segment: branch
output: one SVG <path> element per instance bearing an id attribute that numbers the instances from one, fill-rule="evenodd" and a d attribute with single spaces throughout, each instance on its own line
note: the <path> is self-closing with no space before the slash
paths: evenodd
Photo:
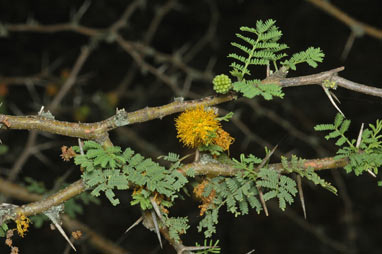
<path id="1" fill-rule="evenodd" d="M 342 22 L 352 29 L 356 28 L 360 28 L 361 29 L 367 34 L 372 37 L 374 37 L 380 40 L 382 39 L 382 29 L 379 29 L 369 25 L 363 23 L 350 16 L 333 5 L 328 1 L 322 0 L 306 0 L 326 12 Z"/>
<path id="2" fill-rule="evenodd" d="M 316 74 L 303 76 L 292 78 L 287 78 L 278 80 L 271 80 L 276 83 L 283 87 L 301 86 L 308 85 L 320 85 L 326 80 L 332 81 L 336 83 L 336 85 L 342 87 L 346 89 L 365 94 L 378 97 L 382 97 L 382 89 L 380 88 L 369 86 L 351 81 L 344 78 L 338 76 L 337 73 L 345 69 L 341 67 L 334 69 Z M 267 82 L 266 78 L 263 82 Z"/>
<path id="3" fill-rule="evenodd" d="M 75 137 L 86 139 L 98 140 L 104 138 L 107 132 L 118 127 L 139 123 L 159 118 L 160 120 L 165 116 L 200 106 L 211 106 L 233 100 L 237 97 L 231 94 L 232 95 L 218 96 L 211 96 L 196 100 L 185 101 L 178 99 L 171 103 L 157 107 L 147 107 L 143 109 L 128 113 L 123 110 L 118 110 L 116 114 L 112 117 L 103 121 L 92 123 L 77 123 L 61 121 L 56 120 L 40 116 L 13 116 L 0 114 L 0 129 L 38 130 L 66 136 Z"/>
<path id="4" fill-rule="evenodd" d="M 291 209 L 287 209 L 283 213 L 279 208 L 278 204 L 275 204 L 275 202 L 268 202 L 268 206 L 272 211 L 274 213 L 282 214 L 282 216 L 286 216 L 295 223 L 307 232 L 311 234 L 315 237 L 324 245 L 326 245 L 334 250 L 338 253 L 357 253 L 352 249 L 339 241 L 331 238 L 319 225 L 315 225 L 306 220 L 302 218 Z"/>
<path id="5" fill-rule="evenodd" d="M 193 169 L 196 175 L 222 176 L 233 176 L 237 173 L 239 169 L 237 169 L 232 166 L 226 164 L 220 163 L 213 163 L 193 162 L 195 163 L 190 163 L 183 166 L 179 171 L 185 174 L 189 169 Z M 305 169 L 311 168 L 316 171 L 323 170 L 339 168 L 343 168 L 348 164 L 348 160 L 346 158 L 340 159 L 336 159 L 333 157 L 329 157 L 325 158 L 306 160 L 302 163 L 301 167 Z M 279 171 L 281 173 L 285 172 L 281 163 L 275 163 L 273 164 L 269 164 L 268 168 Z"/>
<path id="6" fill-rule="evenodd" d="M 118 127 L 139 123 L 159 118 L 160 119 L 166 116 L 200 106 L 211 106 L 230 101 L 236 99 L 236 95 L 231 94 L 223 96 L 211 96 L 196 100 L 184 101 L 180 98 L 171 103 L 162 106 L 154 107 L 147 107 L 143 109 L 128 113 L 123 110 L 118 110 L 116 114 L 112 117 L 103 121 L 92 123 L 74 123 L 55 120 L 39 116 L 13 116 L 0 114 L 0 129 L 11 129 L 34 130 L 43 131 L 66 136 L 95 140 L 104 139 L 107 132 Z M 334 81 L 337 85 L 350 90 L 378 97 L 382 97 L 382 89 L 361 84 L 356 83 L 337 76 L 338 72 L 343 70 L 344 66 L 334 69 L 316 74 L 291 78 L 287 78 L 276 80 L 272 78 L 272 83 L 276 83 L 283 87 L 287 87 L 309 85 L 320 84 L 326 80 Z M 262 82 L 270 82 L 268 78 Z"/>
<path id="7" fill-rule="evenodd" d="M 50 104 L 49 107 L 50 110 L 55 111 L 57 107 L 61 102 L 62 100 L 75 83 L 77 79 L 78 74 L 82 68 L 85 62 L 89 56 L 93 48 L 93 46 L 86 46 L 81 49 L 81 52 L 76 61 L 72 70 L 71 71 L 69 76 L 58 93 Z"/>
<path id="8" fill-rule="evenodd" d="M 72 23 L 63 23 L 61 24 L 48 25 L 34 24 L 7 24 L 3 25 L 6 30 L 6 31 L 13 32 L 27 32 L 48 33 L 52 33 L 68 31 L 75 32 L 83 35 L 90 36 L 99 36 L 105 33 L 107 31 L 103 29 L 96 29 L 76 24 Z"/>
<path id="9" fill-rule="evenodd" d="M 60 191 L 41 200 L 24 205 L 15 209 L 10 216 L 11 217 L 21 212 L 27 216 L 34 215 L 45 211 L 54 206 L 56 206 L 78 195 L 87 189 L 82 179 L 80 179 Z M 232 176 L 237 173 L 238 169 L 226 164 L 218 163 L 209 163 L 195 162 L 184 165 L 179 171 L 186 175 L 187 170 L 191 168 L 195 171 L 195 175 Z M 341 168 L 347 165 L 348 161 L 347 159 L 334 159 L 334 157 L 330 157 L 326 158 L 307 160 L 302 164 L 303 169 L 312 168 L 315 170 L 323 170 L 328 169 Z M 0 192 L 7 193 L 17 196 L 21 189 L 15 189 L 14 185 L 8 183 L 0 178 Z M 281 163 L 267 165 L 271 169 L 276 170 L 282 173 L 283 171 L 283 167 Z M 13 189 L 12 193 L 7 189 Z M 23 198 L 25 194 L 20 194 Z"/>
<path id="10" fill-rule="evenodd" d="M 382 89 L 365 85 L 348 80 L 337 76 L 332 78 L 332 81 L 336 82 L 337 85 L 346 89 L 365 94 L 378 97 L 382 97 Z"/>
<path id="11" fill-rule="evenodd" d="M 52 207 L 59 205 L 72 198 L 80 194 L 87 189 L 82 179 L 81 179 L 71 184 L 65 188 L 53 194 L 38 201 L 27 204 L 17 208 L 11 213 L 16 214 L 21 213 L 27 216 L 35 215 L 45 211 Z M 5 190 L 2 187 L 1 190 Z"/>
<path id="12" fill-rule="evenodd" d="M 87 238 L 89 238 L 89 242 L 97 249 L 101 252 L 105 253 L 116 254 L 126 254 L 131 253 L 126 250 L 125 250 L 108 239 L 105 238 L 94 231 L 91 228 L 77 220 L 71 219 L 67 216 L 63 214 L 62 218 L 64 225 L 64 227 L 71 231 L 75 230 L 79 230 L 85 233 Z"/>
<path id="13" fill-rule="evenodd" d="M 340 67 L 331 70 L 315 74 L 297 77 L 280 79 L 274 79 L 273 80 L 272 75 L 268 78 L 261 82 L 266 83 L 270 82 L 267 80 L 271 79 L 271 82 L 278 82 L 279 85 L 283 87 L 291 87 L 296 86 L 313 85 L 320 84 L 325 80 L 332 78 L 339 72 L 344 70 L 346 68 L 342 67 Z"/>

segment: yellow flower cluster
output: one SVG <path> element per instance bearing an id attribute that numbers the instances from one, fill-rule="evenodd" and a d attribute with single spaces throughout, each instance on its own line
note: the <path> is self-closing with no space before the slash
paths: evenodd
<path id="1" fill-rule="evenodd" d="M 223 130 L 220 123 L 217 119 L 217 116 L 213 110 L 207 110 L 202 106 L 183 112 L 176 120 L 176 126 L 178 134 L 177 136 L 183 144 L 189 147 L 194 148 L 203 145 L 215 144 L 223 148 L 223 150 L 228 150 L 229 146 L 233 143 L 234 139 L 228 133 Z"/>
<path id="2" fill-rule="evenodd" d="M 15 220 L 17 227 L 18 234 L 22 237 L 24 237 L 24 233 L 29 230 L 28 229 L 30 220 L 23 214 L 21 213 L 19 213 L 17 219 Z"/>

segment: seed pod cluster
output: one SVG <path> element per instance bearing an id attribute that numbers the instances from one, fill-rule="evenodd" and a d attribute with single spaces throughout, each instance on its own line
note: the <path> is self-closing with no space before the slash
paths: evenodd
<path id="1" fill-rule="evenodd" d="M 232 87 L 232 83 L 230 78 L 226 75 L 225 74 L 216 75 L 212 82 L 213 84 L 213 88 L 217 94 L 218 93 L 225 94 L 230 91 Z"/>

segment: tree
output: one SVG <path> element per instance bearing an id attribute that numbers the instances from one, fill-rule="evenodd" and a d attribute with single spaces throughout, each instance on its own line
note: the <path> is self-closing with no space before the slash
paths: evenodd
<path id="1" fill-rule="evenodd" d="M 143 242 L 165 248 L 164 252 L 199 253 L 223 253 L 250 253 L 251 249 L 272 248 L 267 244 L 241 245 L 248 233 L 234 233 L 231 244 L 221 234 L 234 225 L 246 222 L 236 216 L 248 214 L 246 220 L 263 220 L 254 224 L 258 228 L 271 222 L 277 224 L 287 217 L 295 222 L 282 222 L 283 227 L 297 224 L 317 238 L 315 245 L 322 243 L 328 250 L 346 252 L 363 249 L 364 237 L 356 235 L 363 226 L 357 224 L 346 184 L 356 178 L 344 179 L 337 169 L 344 168 L 349 175 L 377 176 L 380 163 L 380 140 L 381 121 L 374 121 L 358 130 L 357 110 L 336 103 L 337 87 L 348 89 L 353 93 L 381 97 L 381 89 L 356 83 L 339 75 L 344 67 L 325 69 L 330 63 L 312 70 L 299 63 L 316 68 L 329 54 L 315 39 L 307 42 L 297 54 L 294 46 L 289 50 L 284 37 L 290 38 L 284 24 L 267 18 L 238 28 L 225 24 L 228 39 L 219 38 L 219 14 L 232 7 L 232 3 L 207 1 L 202 5 L 170 1 L 153 4 L 142 1 L 107 3 L 103 1 L 73 6 L 57 1 L 50 16 L 46 12 L 49 6 L 37 4 L 32 9 L 36 19 L 24 18 L 30 11 L 25 3 L 18 4 L 20 18 L 5 14 L 0 30 L 7 50 L 18 49 L 3 65 L 4 74 L 0 82 L 3 103 L 1 107 L 2 149 L 5 172 L 0 184 L 0 190 L 4 195 L 0 215 L 7 252 L 28 252 L 28 238 L 36 240 L 43 237 L 43 229 L 31 229 L 30 224 L 46 228 L 47 220 L 56 226 L 72 248 L 82 248 L 81 252 L 134 253 L 150 252 Z M 334 230 L 327 233 L 315 228 L 310 219 L 330 211 L 321 206 L 311 209 L 311 201 L 315 195 L 321 195 L 316 199 L 324 205 L 344 199 L 344 226 L 339 237 L 333 237 Z M 382 32 L 354 19 L 346 19 L 341 11 L 337 18 L 353 28 L 349 41 L 364 34 L 378 37 Z M 294 86 L 321 85 L 322 97 L 309 100 L 309 88 L 305 86 L 294 100 L 283 99 Z M 184 14 L 189 11 L 197 14 L 209 24 L 204 33 L 186 26 L 196 22 Z M 57 241 L 57 248 L 42 240 L 47 251 L 62 251 L 66 240 L 49 234 L 49 241 Z M 308 1 L 333 15 L 337 13 L 335 7 L 323 1 Z M 140 227 L 154 231 L 143 233 L 151 239 L 132 245 Z M 213 67 L 213 52 L 230 53 L 227 58 L 217 57 L 219 64 Z M 326 131 L 326 138 L 336 140 L 334 147 L 312 130 L 315 125 L 315 131 Z M 315 105 L 308 110 L 318 114 L 307 117 L 301 106 Z M 273 238 L 272 227 L 269 234 L 263 229 L 256 232 L 263 237 Z M 280 243 L 298 251 L 298 241 Z M 28 130 L 26 136 L 16 135 L 10 130 Z M 368 187 L 377 191 L 377 180 L 372 180 Z M 67 19 L 68 8 L 74 8 L 69 23 Z M 323 219 L 319 223 L 336 221 L 337 217 Z M 332 169 L 333 178 L 324 173 L 323 169 Z M 300 199 L 301 211 L 298 204 L 288 208 L 296 199 Z M 135 228 L 128 227 L 134 221 L 143 225 Z M 316 184 L 330 191 L 311 189 Z M 309 3 L 300 4 L 300 8 L 312 8 Z M 248 10 L 260 3 L 246 4 Z M 183 21 L 177 27 L 173 26 L 181 17 Z M 270 7 L 267 16 L 271 16 L 275 9 Z M 221 49 L 232 41 L 232 48 Z M 344 55 L 349 54 L 349 46 L 345 46 Z M 371 249 L 379 249 L 377 241 Z M 23 49 L 33 45 L 33 50 Z M 17 233 L 23 238 L 19 243 Z M 359 189 L 367 189 L 361 183 Z M 240 12 L 246 9 L 239 5 Z M 299 25 L 297 31 L 305 28 Z"/>

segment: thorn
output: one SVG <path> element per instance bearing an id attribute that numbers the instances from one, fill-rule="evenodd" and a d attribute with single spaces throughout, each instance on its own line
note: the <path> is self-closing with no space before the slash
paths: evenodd
<path id="1" fill-rule="evenodd" d="M 349 54 L 355 40 L 356 36 L 355 32 L 353 31 L 352 31 L 348 38 L 348 39 L 346 43 L 343 51 L 341 55 L 341 60 L 344 61 L 346 60 Z"/>
<path id="2" fill-rule="evenodd" d="M 52 209 L 45 212 L 44 213 L 52 222 L 64 238 L 73 249 L 74 251 L 78 251 L 76 249 L 70 240 L 61 226 L 59 222 L 59 214 L 62 208 L 61 207 L 57 208 L 57 211 L 54 206 Z"/>
<path id="3" fill-rule="evenodd" d="M 41 108 L 39 112 L 38 111 L 38 115 L 41 115 L 44 111 L 44 106 L 41 106 Z"/>
<path id="4" fill-rule="evenodd" d="M 150 201 L 153 207 L 156 214 L 159 218 L 162 222 L 163 220 L 162 215 L 161 213 L 158 205 L 155 201 L 153 197 L 150 197 Z"/>
<path id="5" fill-rule="evenodd" d="M 338 97 L 334 94 L 335 93 L 329 90 L 330 93 L 333 98 L 340 104 L 341 104 L 340 99 L 339 101 Z"/>
<path id="6" fill-rule="evenodd" d="M 359 148 L 360 144 L 362 140 L 363 129 L 364 127 L 364 123 L 362 123 L 361 126 L 359 134 L 357 138 L 356 147 L 357 148 Z M 376 178 L 376 176 L 369 168 L 367 171 L 369 174 L 375 178 Z"/>
<path id="7" fill-rule="evenodd" d="M 345 116 L 341 110 L 339 108 L 333 99 L 332 95 L 330 93 L 328 88 L 326 88 L 323 84 L 322 87 L 323 88 L 325 93 L 328 97 L 333 106 L 336 108 L 339 113 L 341 113 L 345 118 Z"/>
<path id="8" fill-rule="evenodd" d="M 186 251 L 194 251 L 205 250 L 210 249 L 219 248 L 219 246 L 189 246 L 185 247 L 181 249 L 177 252 L 177 254 L 181 254 Z"/>
<path id="9" fill-rule="evenodd" d="M 255 171 L 259 171 L 265 164 L 269 159 L 273 153 L 274 153 L 278 146 L 277 144 L 265 157 L 255 170 Z M 266 216 L 269 216 L 268 210 L 264 199 L 263 197 L 263 193 L 260 187 L 257 187 L 259 194 L 260 200 L 264 210 Z"/>
<path id="10" fill-rule="evenodd" d="M 299 175 L 297 175 L 297 183 L 299 195 L 302 208 L 304 215 L 304 217 L 305 221 L 307 217 L 306 214 L 306 209 L 304 197 L 302 186 L 301 176 Z"/>
<path id="11" fill-rule="evenodd" d="M 369 168 L 367 172 L 372 176 L 376 178 L 376 176 Z"/>
<path id="12" fill-rule="evenodd" d="M 162 240 L 161 242 L 161 237 L 158 224 L 155 212 L 154 211 L 153 209 L 151 212 L 151 213 L 153 221 L 155 228 L 156 233 L 160 244 L 161 249 L 163 249 Z"/>
<path id="13" fill-rule="evenodd" d="M 266 156 L 258 166 L 255 171 L 257 171 L 261 169 L 269 159 L 278 147 L 278 145 L 276 145 Z"/>
<path id="14" fill-rule="evenodd" d="M 84 155 L 84 153 L 81 139 L 79 138 L 78 137 L 78 142 L 80 150 L 80 154 L 83 155 Z"/>
<path id="15" fill-rule="evenodd" d="M 125 232 L 125 234 L 129 232 L 130 230 L 136 226 L 143 220 L 143 216 L 139 217 L 141 218 L 137 218 L 139 219 L 135 221 Z"/>
<path id="16" fill-rule="evenodd" d="M 198 149 L 195 150 L 195 155 L 194 162 L 198 162 L 200 159 L 200 153 Z"/>
<path id="17" fill-rule="evenodd" d="M 269 216 L 268 210 L 264 199 L 263 197 L 263 193 L 260 187 L 257 187 L 259 193 L 259 197 L 264 210 L 266 216 Z"/>
<path id="18" fill-rule="evenodd" d="M 361 126 L 357 140 L 356 144 L 356 148 L 359 148 L 362 138 L 363 130 L 364 127 L 364 123 L 362 123 Z"/>

